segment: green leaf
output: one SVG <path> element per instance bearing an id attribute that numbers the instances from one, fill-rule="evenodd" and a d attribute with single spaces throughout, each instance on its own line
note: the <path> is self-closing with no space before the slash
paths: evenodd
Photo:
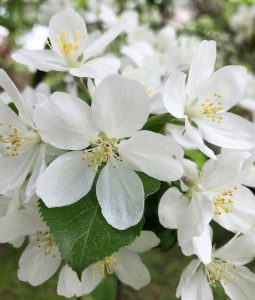
<path id="1" fill-rule="evenodd" d="M 64 260 L 69 266 L 79 274 L 87 267 L 91 264 L 99 261 L 110 255 L 122 247 L 129 245 L 141 233 L 143 222 L 143 218 L 137 225 L 125 230 L 117 230 L 107 223 L 102 215 L 101 210 L 96 197 L 95 187 L 84 197 L 79 201 L 69 206 L 57 208 L 47 208 L 41 200 L 39 206 L 42 217 L 46 221 L 51 233 L 54 237 Z M 139 174 L 144 184 L 145 194 L 147 196 L 155 192 L 160 187 L 160 182 L 143 174 Z"/>
<path id="2" fill-rule="evenodd" d="M 163 113 L 165 114 L 155 115 L 151 116 L 147 121 L 143 128 L 143 130 L 148 130 L 156 132 L 162 132 L 164 128 L 167 123 L 182 124 L 183 124 L 182 122 L 178 120 L 174 117 L 167 113 Z"/>
<path id="3" fill-rule="evenodd" d="M 143 183 L 144 188 L 145 198 L 146 198 L 151 195 L 155 193 L 159 190 L 161 182 L 141 172 L 138 172 L 138 174 Z"/>
<path id="4" fill-rule="evenodd" d="M 185 156 L 184 154 L 185 158 L 187 158 L 193 160 L 197 165 L 199 169 L 200 170 L 201 170 L 204 164 L 208 158 L 207 158 L 205 154 L 198 150 L 185 150 Z"/>

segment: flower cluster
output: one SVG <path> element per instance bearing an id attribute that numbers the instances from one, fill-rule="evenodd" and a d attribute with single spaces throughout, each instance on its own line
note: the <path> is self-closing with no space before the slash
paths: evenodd
<path id="1" fill-rule="evenodd" d="M 3 69 L 0 70 L 0 85 L 4 91 L 0 96 L 0 199 L 1 203 L 0 232 L 0 242 L 20 247 L 28 236 L 28 243 L 19 261 L 18 278 L 35 286 L 40 285 L 51 277 L 61 267 L 57 289 L 57 293 L 66 297 L 79 296 L 92 292 L 105 276 L 115 274 L 119 280 L 135 289 L 139 289 L 150 283 L 150 273 L 138 255 L 159 245 L 160 241 L 155 232 L 142 229 L 145 213 L 146 197 L 158 191 L 146 191 L 155 183 L 161 186 L 157 214 L 161 228 L 177 230 L 178 244 L 185 256 L 197 255 L 182 273 L 176 296 L 184 300 L 213 299 L 211 288 L 219 282 L 232 300 L 253 299 L 255 292 L 255 275 L 245 265 L 255 257 L 255 196 L 247 186 L 255 188 L 255 124 L 230 111 L 237 104 L 250 109 L 254 108 L 254 91 L 246 89 L 247 84 L 255 79 L 241 66 L 224 66 L 214 71 L 216 59 L 216 43 L 212 41 L 203 41 L 183 35 L 178 35 L 173 27 L 168 25 L 155 32 L 139 23 L 138 13 L 131 10 L 118 15 L 110 5 L 101 4 L 82 15 L 69 8 L 54 14 L 49 21 L 48 38 L 44 49 L 36 50 L 21 49 L 11 55 L 16 62 L 44 72 L 65 72 L 72 87 L 62 91 L 53 91 L 43 82 L 34 89 L 27 87 L 21 94 Z M 107 233 L 101 237 L 102 242 L 106 237 L 111 245 L 97 249 L 98 237 L 79 248 L 69 242 L 68 227 L 75 220 L 80 220 L 81 227 L 72 229 L 71 235 L 81 237 L 97 222 Z M 213 247 L 212 222 L 235 234 L 233 238 L 219 249 Z M 87 246 L 94 250 L 96 258 L 88 258 L 89 263 L 79 265 L 68 258 L 75 247 L 81 257 L 88 255 Z M 206 161 L 201 168 L 195 162 L 184 155 L 189 148 L 203 154 Z M 125 44 L 120 46 L 118 54 L 105 50 L 120 34 L 125 38 Z M 86 205 L 94 200 L 96 208 L 89 226 L 83 224 L 91 215 L 89 206 L 86 211 L 75 210 L 81 203 Z M 52 221 L 52 211 L 59 215 L 64 211 L 68 219 L 64 219 L 61 230 Z M 87 32 L 87 25 L 98 22 L 104 25 L 104 33 Z M 109 240 L 112 232 L 120 234 L 121 245 L 112 251 L 115 240 Z M 136 230 L 136 235 L 130 240 L 125 237 Z M 66 234 L 61 240 L 59 232 Z"/>

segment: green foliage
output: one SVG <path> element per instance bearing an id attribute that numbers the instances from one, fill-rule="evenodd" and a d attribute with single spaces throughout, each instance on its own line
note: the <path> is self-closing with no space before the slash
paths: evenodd
<path id="1" fill-rule="evenodd" d="M 149 130 L 155 132 L 161 132 L 163 131 L 165 126 L 167 123 L 182 124 L 182 122 L 178 120 L 174 117 L 167 113 L 163 113 L 165 114 L 155 115 L 151 116 L 147 121 L 143 128 L 143 130 Z"/>
<path id="2" fill-rule="evenodd" d="M 206 160 L 208 159 L 205 154 L 198 150 L 185 150 L 185 158 L 191 159 L 193 161 L 197 164 L 199 170 L 201 170 Z"/>
<path id="3" fill-rule="evenodd" d="M 117 230 L 107 223 L 102 215 L 101 210 L 96 197 L 95 184 L 91 191 L 79 201 L 69 206 L 58 208 L 47 208 L 40 200 L 39 208 L 42 215 L 55 239 L 64 260 L 69 266 L 79 274 L 88 266 L 107 257 L 120 248 L 130 244 L 141 232 L 143 223 L 142 219 L 137 225 L 126 230 Z M 141 178 L 143 182 L 146 197 L 156 191 L 159 187 L 159 182 L 141 173 Z"/>

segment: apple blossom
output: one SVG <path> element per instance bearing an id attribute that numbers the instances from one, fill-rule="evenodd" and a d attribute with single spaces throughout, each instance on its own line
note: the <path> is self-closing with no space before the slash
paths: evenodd
<path id="1" fill-rule="evenodd" d="M 205 265 L 198 259 L 191 261 L 182 274 L 176 293 L 177 298 L 181 297 L 182 300 L 196 300 L 200 299 L 213 300 L 213 296 L 211 287 L 215 287 L 217 283 L 220 283 L 223 287 L 227 295 L 233 300 L 241 300 L 239 299 L 251 300 L 254 298 L 255 288 L 255 274 L 251 272 L 248 268 L 243 266 L 253 260 L 255 252 L 254 251 L 255 241 L 254 236 L 248 235 L 239 235 L 241 236 L 235 237 L 222 247 L 213 251 L 212 256 L 211 263 Z"/>
<path id="2" fill-rule="evenodd" d="M 49 101 L 42 103 L 35 108 L 35 122 L 44 141 L 60 149 L 73 150 L 60 156 L 50 164 L 40 176 L 37 185 L 37 194 L 48 207 L 69 205 L 79 200 L 90 191 L 98 169 L 100 169 L 96 187 L 96 194 L 104 216 L 109 224 L 119 229 L 125 229 L 139 222 L 143 214 L 144 202 L 144 194 L 142 182 L 139 177 L 134 171 L 141 171 L 159 180 L 168 181 L 179 179 L 184 172 L 180 161 L 183 154 L 182 149 L 169 138 L 156 133 L 143 130 L 139 131 L 147 120 L 149 112 L 149 101 L 145 91 L 139 83 L 116 75 L 111 75 L 105 79 L 97 86 L 92 99 L 92 106 L 90 107 L 80 99 L 64 93 L 55 93 L 51 95 Z"/>
<path id="3" fill-rule="evenodd" d="M 215 158 L 213 151 L 203 143 L 203 139 L 215 145 L 226 148 L 237 149 L 248 149 L 254 147 L 255 126 L 241 117 L 227 111 L 241 99 L 246 83 L 245 77 L 246 73 L 245 68 L 238 66 L 227 66 L 220 69 L 213 73 L 216 56 L 216 43 L 213 41 L 202 41 L 192 61 L 190 69 L 187 84 L 185 74 L 181 72 L 175 72 L 171 74 L 165 86 L 163 99 L 167 110 L 176 118 L 185 120 L 185 129 L 187 133 L 200 150 L 210 157 Z"/>
<path id="4" fill-rule="evenodd" d="M 37 94 L 27 90 L 23 98 L 20 94 L 14 84 L 2 68 L 0 71 L 0 84 L 8 95 L 8 99 L 11 99 L 19 111 L 19 116 L 6 104 L 0 101 L 0 193 L 4 194 L 10 191 L 21 187 L 29 173 L 31 173 L 26 192 L 28 197 L 32 197 L 35 190 L 35 186 L 38 176 L 45 166 L 44 158 L 45 158 L 46 145 L 42 141 L 34 122 L 33 117 L 34 108 L 39 101 L 43 101 L 44 97 L 40 94 Z M 28 93 L 32 98 L 27 99 Z"/>
<path id="5" fill-rule="evenodd" d="M 107 56 L 96 58 L 95 57 L 122 32 L 126 22 L 120 22 L 116 24 L 108 31 L 95 41 L 90 44 L 85 23 L 78 13 L 71 9 L 68 9 L 63 12 L 57 13 L 51 18 L 49 26 L 49 37 L 51 49 L 35 50 L 22 49 L 12 55 L 13 59 L 22 64 L 33 67 L 46 72 L 51 70 L 60 71 L 68 71 L 73 75 L 79 77 L 102 78 L 117 71 L 120 65 L 118 59 L 113 57 Z"/>
<path id="6" fill-rule="evenodd" d="M 192 244 L 197 249 L 195 253 L 199 256 L 201 260 L 207 263 L 210 258 L 210 249 L 207 242 L 210 234 L 209 223 L 212 219 L 228 230 L 235 232 L 246 232 L 254 226 L 255 222 L 255 197 L 251 191 L 241 184 L 248 173 L 250 169 L 249 163 L 250 155 L 248 152 L 232 152 L 228 151 L 217 156 L 217 160 L 208 160 L 204 165 L 200 175 L 199 175 L 193 162 L 186 161 L 184 168 L 183 186 L 186 183 L 189 189 L 185 190 L 185 194 L 179 191 L 176 187 L 172 187 L 167 190 L 160 201 L 158 212 L 160 221 L 163 226 L 169 228 L 177 228 L 178 240 L 179 244 L 186 255 L 192 255 Z"/>
<path id="7" fill-rule="evenodd" d="M 106 258 L 101 261 L 91 265 L 83 271 L 80 282 L 76 273 L 72 269 L 67 266 L 63 267 L 60 274 L 57 290 L 58 294 L 63 296 L 70 297 L 75 296 L 79 297 L 83 295 L 91 293 L 104 278 L 107 275 L 111 275 L 115 273 L 119 280 L 137 290 L 150 283 L 150 274 L 146 266 L 145 266 L 137 253 L 142 253 L 147 251 L 159 244 L 159 240 L 153 232 L 147 231 L 142 231 L 140 236 L 129 246 L 119 249 L 119 251 Z"/>

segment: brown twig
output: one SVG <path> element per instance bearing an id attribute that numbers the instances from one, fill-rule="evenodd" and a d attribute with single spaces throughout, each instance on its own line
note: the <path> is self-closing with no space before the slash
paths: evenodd
<path id="1" fill-rule="evenodd" d="M 123 285 L 121 281 L 118 279 L 117 278 L 116 287 L 116 293 L 115 300 L 121 300 L 122 298 L 122 292 L 123 288 L 122 290 Z"/>

